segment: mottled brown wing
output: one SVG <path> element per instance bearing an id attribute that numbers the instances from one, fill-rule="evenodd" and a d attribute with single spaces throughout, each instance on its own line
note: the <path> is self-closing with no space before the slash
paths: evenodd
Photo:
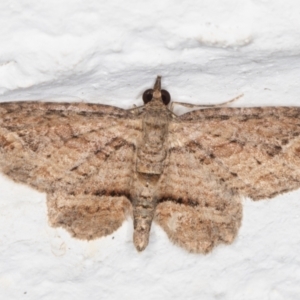
<path id="1" fill-rule="evenodd" d="M 217 176 L 212 172 L 210 165 L 205 162 L 206 156 L 205 151 L 199 151 L 197 154 L 184 147 L 179 147 L 170 149 L 164 171 L 161 178 L 160 187 L 160 191 L 158 194 L 159 203 L 156 210 L 155 216 L 155 220 L 166 232 L 171 240 L 182 247 L 192 252 L 206 253 L 212 250 L 212 248 L 220 243 L 228 243 L 232 242 L 240 226 L 242 214 L 242 208 L 239 196 L 232 190 L 227 188 L 226 184 Z"/>
<path id="2" fill-rule="evenodd" d="M 109 106 L 78 103 L 72 104 L 29 102 L 0 103 L 0 167 L 2 172 L 16 181 L 25 183 L 39 190 L 47 193 L 50 223 L 54 226 L 63 226 L 78 237 L 88 239 L 108 234 L 120 226 L 131 206 L 128 199 L 131 175 L 134 167 L 134 156 L 136 140 L 140 132 L 140 122 L 128 111 Z"/>
<path id="3" fill-rule="evenodd" d="M 166 231 L 172 240 L 191 251 L 200 252 L 206 252 L 220 242 L 231 242 L 239 226 L 241 217 L 240 196 L 247 196 L 255 200 L 273 197 L 277 194 L 300 188 L 300 108 L 270 107 L 264 108 L 219 108 L 194 111 L 183 115 L 170 124 L 169 141 L 169 156 L 162 182 L 167 188 L 166 196 L 161 199 L 157 211 L 156 220 Z M 224 217 L 226 222 L 221 221 Z"/>
<path id="4" fill-rule="evenodd" d="M 228 108 L 210 109 L 192 112 L 179 117 L 180 123 L 174 124 L 172 138 L 183 136 L 180 141 L 194 152 L 202 148 L 218 168 L 217 176 L 224 181 L 228 187 L 236 190 L 240 195 L 247 196 L 255 200 L 274 197 L 278 194 L 299 188 L 300 184 L 300 107 L 263 107 L 261 108 Z"/>

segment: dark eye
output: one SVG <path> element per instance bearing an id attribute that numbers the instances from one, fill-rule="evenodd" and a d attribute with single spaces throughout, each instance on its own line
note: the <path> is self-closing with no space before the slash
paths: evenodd
<path id="1" fill-rule="evenodd" d="M 152 99 L 153 95 L 153 89 L 147 89 L 143 94 L 143 100 L 144 104 L 145 104 L 149 103 Z M 170 103 L 171 97 L 168 91 L 164 90 L 161 90 L 161 94 L 163 103 L 166 105 L 168 105 Z"/>
<path id="2" fill-rule="evenodd" d="M 168 105 L 170 103 L 171 99 L 171 97 L 168 91 L 164 90 L 161 90 L 162 98 L 163 103 L 166 105 Z"/>
<path id="3" fill-rule="evenodd" d="M 146 104 L 152 100 L 153 93 L 153 89 L 150 89 L 146 90 L 143 94 L 143 100 L 144 104 Z"/>

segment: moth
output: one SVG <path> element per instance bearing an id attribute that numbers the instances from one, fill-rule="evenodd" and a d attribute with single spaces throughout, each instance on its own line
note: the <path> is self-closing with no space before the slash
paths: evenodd
<path id="1" fill-rule="evenodd" d="M 26 184 L 47 194 L 48 215 L 51 226 L 64 228 L 77 238 L 89 240 L 112 234 L 130 214 L 133 218 L 134 227 L 133 242 L 138 251 L 144 250 L 148 244 L 151 225 L 153 220 L 162 227 L 173 242 L 191 252 L 207 253 L 220 243 L 231 243 L 237 234 L 242 218 L 242 198 L 248 197 L 254 200 L 266 199 L 300 187 L 300 107 L 267 107 L 237 108 L 223 107 L 200 109 L 177 116 L 170 109 L 170 94 L 161 88 L 161 77 L 157 76 L 153 89 L 146 90 L 143 96 L 144 106 L 126 110 L 108 105 L 79 103 L 9 102 L 0 104 L 0 168 L 3 173 L 17 182 Z"/>

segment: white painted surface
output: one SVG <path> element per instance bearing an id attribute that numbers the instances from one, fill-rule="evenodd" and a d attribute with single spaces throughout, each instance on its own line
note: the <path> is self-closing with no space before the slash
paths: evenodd
<path id="1" fill-rule="evenodd" d="M 300 85 L 300 2 L 295 0 L 239 0 L 135 1 L 131 0 L 95 1 L 63 0 L 58 1 L 6 0 L 0 2 L 0 101 L 23 100 L 82 101 L 109 104 L 129 108 L 134 104 L 141 104 L 141 94 L 145 88 L 151 87 L 157 74 L 163 75 L 163 86 L 170 91 L 174 100 L 202 104 L 223 102 L 244 92 L 244 96 L 234 106 L 299 105 Z M 76 240 L 63 230 L 50 228 L 47 223 L 45 195 L 1 177 L 0 186 L 0 299 L 91 299 L 173 299 L 271 300 L 299 299 L 300 283 L 300 192 L 289 193 L 271 200 L 256 202 L 245 200 L 243 225 L 235 242 L 229 246 L 220 246 L 207 256 L 190 254 L 170 243 L 162 230 L 155 224 L 152 229 L 150 244 L 143 253 L 137 253 L 132 243 L 132 223 L 129 219 L 121 229 L 111 236 L 90 242 Z"/>

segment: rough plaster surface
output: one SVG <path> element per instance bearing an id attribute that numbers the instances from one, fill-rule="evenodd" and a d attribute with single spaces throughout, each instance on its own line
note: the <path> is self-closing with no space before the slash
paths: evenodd
<path id="1" fill-rule="evenodd" d="M 102 1 L 56 0 L 48 1 L 26 0 L 5 0 L 0 3 L 0 101 L 24 100 L 81 101 L 109 104 L 128 108 L 141 104 L 141 94 L 145 88 L 151 87 L 157 74 L 163 75 L 163 87 L 169 90 L 174 100 L 200 104 L 219 103 L 244 93 L 244 97 L 232 105 L 240 106 L 283 105 L 299 105 L 300 79 L 300 3 L 295 0 L 243 0 L 133 1 Z M 243 224 L 235 242 L 229 246 L 221 246 L 206 256 L 190 254 L 171 244 L 162 230 L 154 225 L 150 236 L 151 243 L 143 253 L 137 253 L 132 242 L 132 223 L 130 219 L 114 235 L 91 242 L 75 240 L 64 230 L 50 228 L 47 223 L 45 195 L 1 177 L 0 190 L 0 299 L 144 299 L 192 299 L 265 300 L 298 299 L 300 292 L 300 234 L 300 192 L 289 193 L 271 200 L 255 202 L 245 199 Z"/>

